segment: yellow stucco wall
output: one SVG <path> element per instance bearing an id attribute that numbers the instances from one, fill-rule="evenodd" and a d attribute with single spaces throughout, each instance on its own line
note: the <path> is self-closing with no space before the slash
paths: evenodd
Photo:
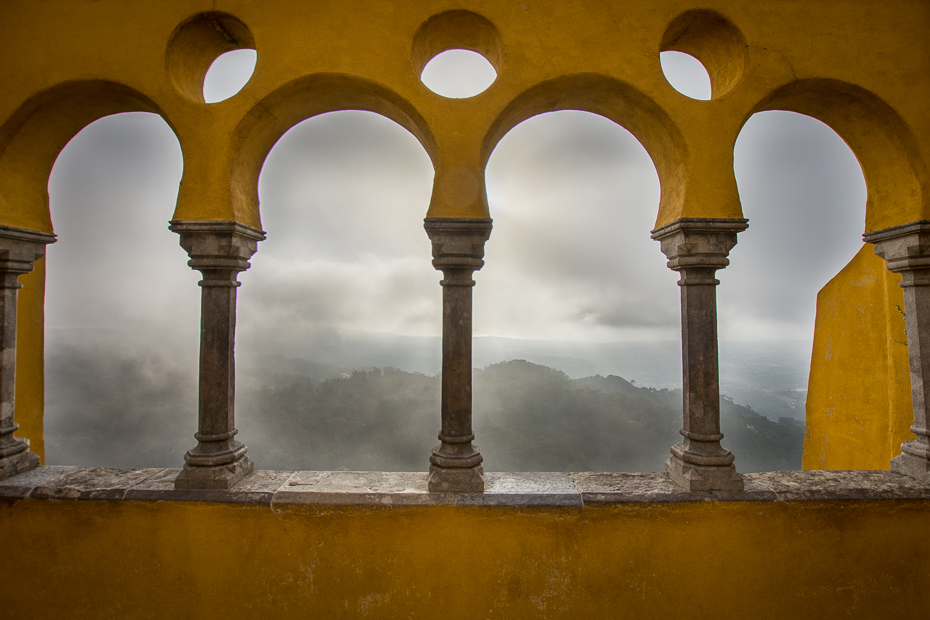
<path id="1" fill-rule="evenodd" d="M 676 617 L 735 619 L 832 618 L 924 618 L 929 601 L 925 582 L 930 570 L 930 541 L 917 533 L 930 529 L 930 501 L 798 502 L 715 502 L 608 506 L 579 509 L 446 507 L 362 508 L 269 507 L 175 502 L 5 500 L 0 503 L 0 596 L 6 616 L 28 618 L 462 618 L 607 618 L 666 619 Z"/>
<path id="2" fill-rule="evenodd" d="M 915 436 L 908 430 L 913 421 L 908 358 L 903 310 L 904 304 L 899 275 L 889 272 L 870 244 L 866 244 L 846 267 L 821 290 L 817 299 L 817 309 L 807 405 L 807 419 L 803 460 L 803 469 L 889 469 L 891 459 L 901 453 L 900 443 Z"/>

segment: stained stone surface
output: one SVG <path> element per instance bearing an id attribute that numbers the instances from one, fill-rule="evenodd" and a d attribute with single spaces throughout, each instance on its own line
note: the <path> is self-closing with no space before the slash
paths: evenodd
<path id="1" fill-rule="evenodd" d="M 26 497 L 32 492 L 35 487 L 48 483 L 77 468 L 73 466 L 47 466 L 37 468 L 10 478 L 0 481 L 0 496 L 7 497 Z"/>
<path id="2" fill-rule="evenodd" d="M 293 476 L 295 472 L 266 470 L 256 471 L 229 489 L 175 489 L 175 480 L 181 469 L 166 469 L 126 491 L 125 500 L 143 500 L 158 501 L 162 500 L 185 501 L 204 501 L 234 503 L 253 503 L 266 504 L 270 502 L 275 492 Z"/>
<path id="3" fill-rule="evenodd" d="M 29 497 L 40 499 L 74 499 L 115 500 L 122 499 L 128 489 L 163 471 L 162 469 L 134 469 L 130 470 L 106 468 L 90 468 L 84 467 L 74 469 L 54 479 L 36 486 Z"/>
<path id="4" fill-rule="evenodd" d="M 896 472 L 884 471 L 855 470 L 849 471 L 768 472 L 750 475 L 757 484 L 767 486 L 775 492 L 779 501 L 827 500 L 930 499 L 930 481 L 921 481 Z"/>
<path id="5" fill-rule="evenodd" d="M 671 481 L 666 473 L 487 473 L 485 493 L 428 493 L 426 472 L 318 472 L 256 471 L 229 490 L 177 490 L 172 486 L 179 469 L 121 469 L 44 466 L 0 482 L 0 498 L 19 499 L 185 501 L 243 503 L 272 506 L 303 505 L 324 507 L 349 506 L 390 507 L 394 506 L 555 507 L 582 509 L 587 505 L 672 503 L 714 501 L 758 501 L 767 502 L 913 500 L 930 500 L 930 484 L 893 471 L 783 471 L 744 475 L 745 489 L 739 492 L 687 492 Z"/>
<path id="6" fill-rule="evenodd" d="M 459 505 L 510 506 L 582 506 L 582 498 L 570 473 L 550 473 L 523 472 L 519 473 L 485 473 L 486 486 L 484 494 L 462 494 L 455 504 Z"/>
<path id="7" fill-rule="evenodd" d="M 434 505 L 438 503 L 454 503 L 440 498 L 453 494 L 430 494 L 427 489 L 427 473 L 419 472 L 297 472 L 275 495 L 273 501 L 275 505 L 301 504 L 308 505 L 366 505 L 370 506 L 413 505 Z"/>

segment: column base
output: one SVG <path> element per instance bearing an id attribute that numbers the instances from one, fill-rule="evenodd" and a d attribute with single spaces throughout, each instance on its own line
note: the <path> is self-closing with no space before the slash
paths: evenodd
<path id="1" fill-rule="evenodd" d="M 213 489 L 228 490 L 254 470 L 254 462 L 248 456 L 243 456 L 229 464 L 218 466 L 191 466 L 187 463 L 175 480 L 175 489 Z"/>
<path id="2" fill-rule="evenodd" d="M 890 470 L 921 480 L 930 481 L 930 462 L 927 458 L 913 455 L 903 451 L 900 455 L 892 459 L 890 465 Z"/>
<path id="3" fill-rule="evenodd" d="M 674 455 L 665 462 L 665 470 L 674 482 L 689 491 L 742 491 L 744 487 L 742 476 L 736 470 L 734 465 L 715 466 L 697 465 L 685 462 Z"/>
<path id="4" fill-rule="evenodd" d="M 34 469 L 40 465 L 40 456 L 27 449 L 10 456 L 0 458 L 0 481 L 8 478 Z"/>
<path id="5" fill-rule="evenodd" d="M 428 485 L 429 492 L 457 492 L 484 493 L 483 465 L 466 468 L 448 468 L 431 465 L 429 470 Z"/>

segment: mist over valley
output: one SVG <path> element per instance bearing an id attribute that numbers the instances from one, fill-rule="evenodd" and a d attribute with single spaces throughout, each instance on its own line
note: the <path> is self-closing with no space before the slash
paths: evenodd
<path id="1" fill-rule="evenodd" d="M 498 338 L 476 338 L 473 394 L 474 426 L 487 471 L 661 471 L 681 427 L 680 346 L 678 342 L 606 343 L 527 341 Z M 236 416 L 239 435 L 259 469 L 424 471 L 440 425 L 439 338 L 356 333 L 321 337 L 310 343 L 297 341 L 277 352 L 243 343 L 238 359 Z M 46 445 L 48 464 L 126 467 L 181 467 L 184 452 L 193 446 L 197 420 L 197 340 L 156 339 L 143 333 L 108 330 L 49 330 L 46 358 Z M 735 453 L 739 472 L 799 469 L 801 464 L 806 360 L 792 343 L 721 343 L 721 385 L 738 387 L 749 400 L 720 399 L 724 445 Z M 324 362 L 293 355 L 302 345 Z"/>

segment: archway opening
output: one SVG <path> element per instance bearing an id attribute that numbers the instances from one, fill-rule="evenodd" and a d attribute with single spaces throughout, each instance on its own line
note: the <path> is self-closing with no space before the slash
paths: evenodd
<path id="1" fill-rule="evenodd" d="M 237 424 L 252 456 L 262 468 L 330 470 L 424 470 L 439 422 L 439 387 L 441 308 L 440 275 L 430 266 L 430 243 L 422 225 L 429 202 L 433 172 L 429 157 L 415 137 L 393 121 L 372 112 L 344 111 L 318 115 L 294 126 L 280 138 L 265 161 L 258 184 L 263 226 L 268 236 L 254 257 L 239 298 L 237 406 Z"/>
<path id="2" fill-rule="evenodd" d="M 723 429 L 727 442 L 754 440 L 767 433 L 783 436 L 787 447 L 781 463 L 760 464 L 758 450 L 736 454 L 738 470 L 800 469 L 807 386 L 818 291 L 860 251 L 865 218 L 866 188 L 860 164 L 846 143 L 827 125 L 811 117 L 781 110 L 756 113 L 744 126 L 734 147 L 734 167 L 744 214 L 751 222 L 731 254 L 731 265 L 717 274 L 721 282 L 718 292 L 721 392 L 777 424 L 734 423 Z"/>
<path id="3" fill-rule="evenodd" d="M 485 469 L 492 471 L 660 471 L 681 425 L 680 392 L 681 376 L 677 285 L 656 243 L 650 239 L 660 198 L 658 173 L 644 147 L 626 129 L 599 115 L 577 111 L 560 111 L 535 116 L 514 127 L 497 145 L 487 167 L 488 197 L 495 228 L 486 247 L 486 266 L 476 274 L 474 366 L 484 369 L 475 375 L 474 402 L 476 440 L 485 455 Z"/>
<path id="4" fill-rule="evenodd" d="M 186 266 L 187 257 L 167 225 L 175 206 L 183 164 L 177 137 L 160 117 L 149 113 L 126 113 L 101 118 L 78 133 L 60 153 L 49 179 L 50 209 L 59 241 L 47 250 L 45 393 L 46 463 L 131 468 L 180 466 L 197 424 L 197 354 L 199 314 L 198 275 Z"/>

